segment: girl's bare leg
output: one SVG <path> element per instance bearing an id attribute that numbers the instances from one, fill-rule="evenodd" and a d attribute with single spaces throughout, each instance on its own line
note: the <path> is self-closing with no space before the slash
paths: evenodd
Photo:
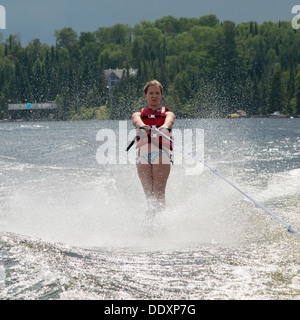
<path id="1" fill-rule="evenodd" d="M 170 164 L 157 164 L 149 165 L 151 164 L 138 163 L 137 168 L 138 174 L 142 184 L 144 192 L 145 193 L 149 209 L 154 209 L 155 211 L 159 211 L 164 210 L 166 204 L 165 193 L 167 182 L 170 172 L 171 167 Z"/>
<path id="2" fill-rule="evenodd" d="M 146 196 L 147 201 L 149 209 L 152 208 L 152 207 L 154 203 L 153 186 L 152 167 L 150 164 L 142 163 L 138 163 L 137 165 L 137 169 L 140 180 L 142 184 L 143 189 Z"/>
<path id="3" fill-rule="evenodd" d="M 157 202 L 158 210 L 160 211 L 165 209 L 166 204 L 165 193 L 167 182 L 170 172 L 170 168 L 171 168 L 170 164 L 154 164 L 152 165 L 153 185 L 153 194 L 154 198 Z"/>
<path id="4" fill-rule="evenodd" d="M 170 173 L 170 159 L 168 154 L 164 151 L 160 156 L 155 159 L 151 159 L 152 166 L 143 156 L 138 158 L 137 168 L 138 174 L 142 184 L 144 192 L 146 196 L 148 207 L 150 211 L 154 211 L 156 212 L 161 211 L 165 208 L 166 202 L 165 197 L 165 193 L 167 181 Z M 145 154 L 149 152 L 160 152 L 161 150 L 157 147 L 151 144 L 141 146 L 138 154 L 139 156 Z"/>

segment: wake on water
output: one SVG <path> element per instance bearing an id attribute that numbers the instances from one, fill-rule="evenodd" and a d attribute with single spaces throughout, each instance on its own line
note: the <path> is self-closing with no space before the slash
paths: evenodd
<path id="1" fill-rule="evenodd" d="M 134 167 L 124 170 L 111 170 L 107 176 L 99 176 L 95 179 L 93 170 L 69 170 L 44 167 L 41 173 L 33 179 L 25 182 L 17 187 L 4 205 L 4 216 L 1 217 L 3 230 L 55 242 L 61 242 L 73 245 L 87 247 L 151 247 L 155 249 L 159 247 L 186 246 L 199 243 L 220 243 L 227 244 L 242 240 L 252 227 L 253 218 L 265 215 L 240 194 L 207 170 L 200 176 L 185 176 L 180 173 L 181 168 L 173 168 L 167 187 L 167 210 L 163 213 L 156 215 L 153 223 L 154 233 L 149 237 L 145 231 L 145 218 L 146 204 L 140 183 Z M 265 190 L 252 190 L 252 197 L 271 205 L 274 198 L 284 199 L 288 197 L 292 202 L 300 187 L 300 168 L 291 171 L 274 175 L 269 182 Z"/>
<path id="2" fill-rule="evenodd" d="M 5 230 L 28 235 L 50 241 L 57 241 L 81 246 L 112 247 L 140 246 L 147 245 L 149 239 L 144 232 L 146 203 L 135 168 L 126 173 L 118 172 L 105 178 L 101 177 L 93 181 L 86 181 L 86 172 L 77 173 L 66 176 L 52 175 L 45 177 L 39 181 L 33 181 L 17 188 L 6 204 Z M 165 212 L 155 217 L 154 226 L 156 230 L 151 240 L 152 245 L 157 240 L 159 244 L 166 243 L 173 243 L 184 244 L 196 241 L 210 241 L 211 236 L 203 237 L 203 229 L 207 230 L 217 221 L 213 217 L 218 210 L 218 206 L 223 209 L 225 204 L 219 193 L 217 199 L 212 199 L 211 191 L 204 192 L 203 178 L 200 184 L 193 183 L 193 187 L 182 184 L 173 185 L 175 177 L 170 176 L 167 198 L 168 208 Z M 200 193 L 194 194 L 200 187 L 203 188 Z M 191 193 L 186 198 L 188 188 Z"/>

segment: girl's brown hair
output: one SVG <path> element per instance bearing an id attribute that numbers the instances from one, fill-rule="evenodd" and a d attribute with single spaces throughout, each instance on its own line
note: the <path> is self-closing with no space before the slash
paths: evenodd
<path id="1" fill-rule="evenodd" d="M 149 87 L 154 86 L 156 86 L 160 88 L 161 94 L 163 93 L 163 87 L 159 81 L 155 80 L 150 80 L 152 81 L 147 82 L 144 88 L 144 94 L 146 95 L 148 91 Z"/>

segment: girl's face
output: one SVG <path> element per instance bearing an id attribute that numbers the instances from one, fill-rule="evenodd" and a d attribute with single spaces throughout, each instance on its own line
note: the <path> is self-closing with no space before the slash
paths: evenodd
<path id="1" fill-rule="evenodd" d="M 156 108 L 160 106 L 160 102 L 162 98 L 162 94 L 160 88 L 157 86 L 151 86 L 148 88 L 148 92 L 145 95 L 146 101 L 147 99 L 148 105 L 149 107 Z"/>

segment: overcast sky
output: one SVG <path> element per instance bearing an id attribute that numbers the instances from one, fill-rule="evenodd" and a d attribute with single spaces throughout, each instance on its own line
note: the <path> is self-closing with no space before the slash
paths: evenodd
<path id="1" fill-rule="evenodd" d="M 154 22 L 156 20 L 164 16 L 171 15 L 175 17 L 199 17 L 208 14 L 215 14 L 221 21 L 230 20 L 236 23 L 251 21 L 255 21 L 259 23 L 266 21 L 291 21 L 294 15 L 291 12 L 293 6 L 300 5 L 300 0 L 0 0 L 0 5 L 6 8 L 6 30 L 0 30 L 5 40 L 11 34 L 18 36 L 21 41 L 22 45 L 26 45 L 31 41 L 36 38 L 40 39 L 42 43 L 55 44 L 54 30 L 66 27 L 71 27 L 79 34 L 84 31 L 94 31 L 101 27 L 108 27 L 119 23 L 133 26 L 143 20 Z"/>

